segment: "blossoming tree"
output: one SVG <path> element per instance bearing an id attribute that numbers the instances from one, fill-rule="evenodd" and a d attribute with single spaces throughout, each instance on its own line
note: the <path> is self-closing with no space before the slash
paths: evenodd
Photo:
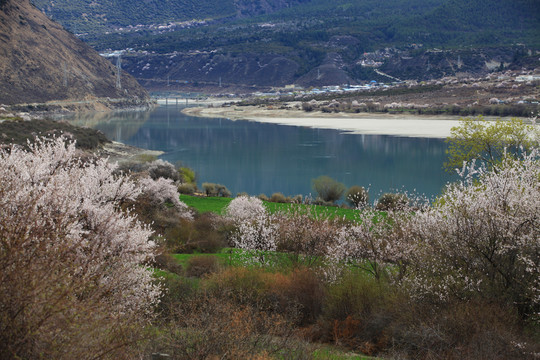
<path id="1" fill-rule="evenodd" d="M 52 358 L 56 359 L 91 358 L 132 358 L 131 347 L 125 347 L 135 341 L 140 328 L 152 317 L 154 305 L 159 301 L 160 289 L 153 284 L 151 272 L 143 266 L 153 255 L 154 244 L 148 240 L 152 230 L 137 221 L 129 212 L 122 211 L 120 205 L 125 201 L 135 199 L 142 190 L 126 176 L 113 176 L 114 166 L 101 159 L 83 162 L 78 156 L 73 143 L 67 143 L 63 137 L 50 140 L 39 140 L 26 151 L 14 146 L 0 152 L 0 358 Z"/>
<path id="2" fill-rule="evenodd" d="M 431 296 L 435 299 L 482 297 L 501 300 L 517 307 L 522 315 L 539 317 L 540 311 L 540 151 L 534 148 L 530 153 L 522 155 L 521 159 L 506 157 L 492 168 L 476 167 L 474 162 L 461 171 L 463 181 L 450 185 L 429 211 L 418 213 L 413 219 L 412 231 L 416 244 L 411 254 L 411 263 L 414 267 L 407 278 L 416 296 Z"/>

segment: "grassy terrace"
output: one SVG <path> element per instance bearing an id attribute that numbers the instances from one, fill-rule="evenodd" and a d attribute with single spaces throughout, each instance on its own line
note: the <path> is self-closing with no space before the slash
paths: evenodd
<path id="1" fill-rule="evenodd" d="M 179 199 L 189 206 L 194 208 L 201 213 L 208 212 L 212 212 L 218 214 L 224 214 L 225 209 L 232 200 L 232 198 L 214 197 L 201 197 L 185 195 L 181 195 Z M 314 205 L 313 208 L 318 216 L 334 218 L 338 217 L 353 220 L 356 218 L 357 210 L 345 208 L 326 206 L 322 206 Z M 294 209 L 305 209 L 309 205 L 300 204 L 276 203 L 264 201 L 264 204 L 270 213 L 283 212 L 288 212 Z"/>

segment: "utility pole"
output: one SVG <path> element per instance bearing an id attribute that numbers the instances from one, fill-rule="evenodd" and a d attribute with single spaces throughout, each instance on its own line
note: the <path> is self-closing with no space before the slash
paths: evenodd
<path id="1" fill-rule="evenodd" d="M 121 89 L 122 88 L 121 83 L 121 68 L 122 70 L 121 61 L 121 55 L 118 55 L 117 60 L 117 65 L 116 63 L 117 71 L 116 88 L 119 89 Z"/>

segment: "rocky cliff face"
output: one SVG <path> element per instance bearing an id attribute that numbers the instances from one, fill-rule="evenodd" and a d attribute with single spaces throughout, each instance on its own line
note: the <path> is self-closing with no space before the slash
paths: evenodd
<path id="1" fill-rule="evenodd" d="M 26 0 L 0 0 L 0 104 L 10 104 L 40 102 L 55 100 L 87 100 L 104 97 L 138 99 L 147 99 L 147 93 L 128 73 L 121 73 L 121 87 L 117 86 L 117 76 L 116 67 L 59 25 L 48 18 Z"/>

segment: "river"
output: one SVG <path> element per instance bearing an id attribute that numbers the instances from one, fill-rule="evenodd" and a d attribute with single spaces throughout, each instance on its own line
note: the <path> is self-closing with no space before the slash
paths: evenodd
<path id="1" fill-rule="evenodd" d="M 147 149 L 163 151 L 161 158 L 175 164 L 189 167 L 196 170 L 199 186 L 204 182 L 220 183 L 228 187 L 233 193 L 246 192 L 252 195 L 265 194 L 269 196 L 276 191 L 287 195 L 312 195 L 311 180 L 321 175 L 327 175 L 349 186 L 358 185 L 369 188 L 372 201 L 385 192 L 405 190 L 432 197 L 440 193 L 446 183 L 454 178 L 441 168 L 446 157 L 447 146 L 443 139 L 356 134 L 336 130 L 222 119 L 193 117 L 181 113 L 182 107 L 168 105 L 145 111 L 127 111 L 107 113 L 85 113 L 72 115 L 67 119 L 76 124 L 101 130 L 112 140 Z"/>

